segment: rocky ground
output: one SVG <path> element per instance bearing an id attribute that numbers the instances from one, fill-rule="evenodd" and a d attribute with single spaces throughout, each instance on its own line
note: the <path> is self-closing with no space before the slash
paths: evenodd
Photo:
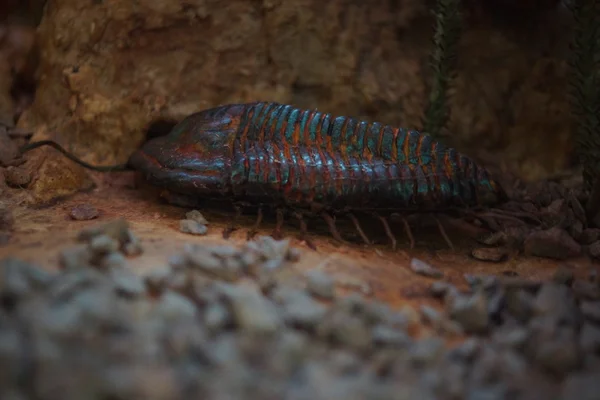
<path id="1" fill-rule="evenodd" d="M 552 279 L 544 282 L 512 276 L 464 275 L 469 287 L 464 291 L 441 279 L 444 273 L 417 259 L 410 264 L 414 272 L 433 278 L 427 295 L 444 305 L 442 310 L 426 305 L 397 309 L 355 293 L 338 295 L 336 280 L 323 271 L 311 270 L 295 281 L 279 279 L 302 256 L 289 242 L 262 236 L 241 246 L 188 244 L 166 264 L 136 275 L 127 263 L 145 251 L 125 220 L 119 219 L 82 230 L 73 244 L 61 252 L 55 273 L 10 256 L 1 261 L 0 274 L 0 360 L 13 368 L 3 370 L 0 379 L 2 399 L 187 399 L 191 398 L 322 399 L 344 398 L 353 399 L 598 399 L 600 389 L 600 280 L 594 272 L 577 279 L 569 269 L 557 268 Z M 430 328 L 425 332 L 416 330 L 422 323 Z"/>

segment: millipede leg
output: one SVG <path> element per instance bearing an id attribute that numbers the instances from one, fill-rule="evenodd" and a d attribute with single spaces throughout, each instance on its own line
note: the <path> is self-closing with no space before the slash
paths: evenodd
<path id="1" fill-rule="evenodd" d="M 345 242 L 341 236 L 335 225 L 335 222 L 331 215 L 325 212 L 324 211 L 321 215 L 325 220 L 328 225 L 330 232 L 334 238 L 336 240 L 343 243 Z"/>
<path id="2" fill-rule="evenodd" d="M 235 214 L 228 226 L 224 229 L 222 234 L 224 239 L 228 239 L 230 237 L 231 233 L 237 229 L 236 224 L 241 215 L 242 211 L 241 207 L 237 205 L 234 205 L 235 213 Z"/>
<path id="3" fill-rule="evenodd" d="M 252 228 L 248 231 L 247 236 L 247 240 L 250 240 L 257 234 L 258 230 L 263 218 L 262 208 L 259 207 L 258 210 L 257 219 L 255 223 Z"/>
<path id="4" fill-rule="evenodd" d="M 272 233 L 272 237 L 277 240 L 281 240 L 283 236 L 282 233 L 282 229 L 284 221 L 283 209 L 279 208 L 276 211 L 276 226 Z"/>
<path id="5" fill-rule="evenodd" d="M 412 231 L 408 222 L 404 216 L 401 216 L 402 221 L 404 226 L 405 231 L 409 239 L 410 243 L 410 248 L 413 249 L 414 249 L 415 243 L 414 237 L 413 236 Z"/>
<path id="6" fill-rule="evenodd" d="M 301 213 L 295 212 L 294 215 L 298 220 L 299 221 L 301 234 L 300 235 L 300 240 L 305 242 L 309 248 L 313 249 L 311 250 L 316 250 L 316 246 L 309 238 L 306 222 Z"/>
<path id="7" fill-rule="evenodd" d="M 348 215 L 362 239 L 367 245 L 371 245 L 370 241 L 362 229 L 357 218 L 351 213 L 348 214 Z"/>
<path id="8" fill-rule="evenodd" d="M 448 236 L 442 224 L 436 216 L 434 216 L 435 221 L 436 220 L 439 230 L 446 242 L 453 251 L 454 249 L 454 247 L 452 242 Z"/>
<path id="9" fill-rule="evenodd" d="M 392 244 L 392 250 L 396 250 L 397 246 L 397 242 L 385 217 L 383 217 L 377 214 L 374 215 L 382 222 L 382 223 L 387 236 L 390 240 Z"/>

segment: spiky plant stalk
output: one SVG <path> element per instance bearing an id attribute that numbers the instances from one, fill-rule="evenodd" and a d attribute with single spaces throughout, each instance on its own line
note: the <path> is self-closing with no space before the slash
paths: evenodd
<path id="1" fill-rule="evenodd" d="M 425 113 L 424 131 L 435 137 L 439 137 L 441 131 L 448 119 L 448 89 L 451 81 L 455 74 L 455 62 L 458 42 L 460 37 L 462 20 L 460 9 L 460 0 L 438 0 L 435 12 L 436 26 L 433 42 L 434 47 L 431 59 L 431 66 L 433 70 L 433 79 L 428 106 Z"/>
<path id="2" fill-rule="evenodd" d="M 600 0 L 571 0 L 568 5 L 573 14 L 575 24 L 572 37 L 570 67 L 571 105 L 572 115 L 574 120 L 577 150 L 583 169 L 583 174 L 586 190 L 592 191 L 596 181 L 600 181 Z"/>

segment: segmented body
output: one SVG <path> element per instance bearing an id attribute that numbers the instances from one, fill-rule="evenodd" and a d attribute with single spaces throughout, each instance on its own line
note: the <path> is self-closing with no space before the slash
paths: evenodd
<path id="1" fill-rule="evenodd" d="M 218 195 L 264 204 L 281 204 L 303 208 L 319 206 L 331 210 L 436 210 L 459 205 L 482 205 L 501 201 L 505 196 L 503 191 L 487 172 L 467 157 L 424 134 L 375 122 L 367 122 L 348 117 L 335 117 L 327 113 L 275 103 L 260 102 L 224 106 L 200 112 L 185 119 L 166 137 L 152 140 L 133 156 L 131 161 L 137 169 L 144 171 L 149 179 L 176 192 L 203 196 Z"/>

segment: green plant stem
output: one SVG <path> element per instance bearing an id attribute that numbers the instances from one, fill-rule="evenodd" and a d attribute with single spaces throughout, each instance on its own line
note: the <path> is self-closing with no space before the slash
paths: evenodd
<path id="1" fill-rule="evenodd" d="M 573 0 L 570 5 L 575 24 L 572 37 L 570 66 L 571 106 L 575 132 L 576 147 L 583 169 L 583 174 L 586 190 L 591 190 L 596 180 L 600 179 L 600 0 Z"/>
<path id="2" fill-rule="evenodd" d="M 451 81 L 454 76 L 454 69 L 458 42 L 460 37 L 462 20 L 460 10 L 460 0 L 438 0 L 435 13 L 436 23 L 433 52 L 431 58 L 431 66 L 433 70 L 433 79 L 428 106 L 425 113 L 424 131 L 435 137 L 439 137 L 442 129 L 447 121 L 449 112 L 448 107 L 448 89 Z"/>

